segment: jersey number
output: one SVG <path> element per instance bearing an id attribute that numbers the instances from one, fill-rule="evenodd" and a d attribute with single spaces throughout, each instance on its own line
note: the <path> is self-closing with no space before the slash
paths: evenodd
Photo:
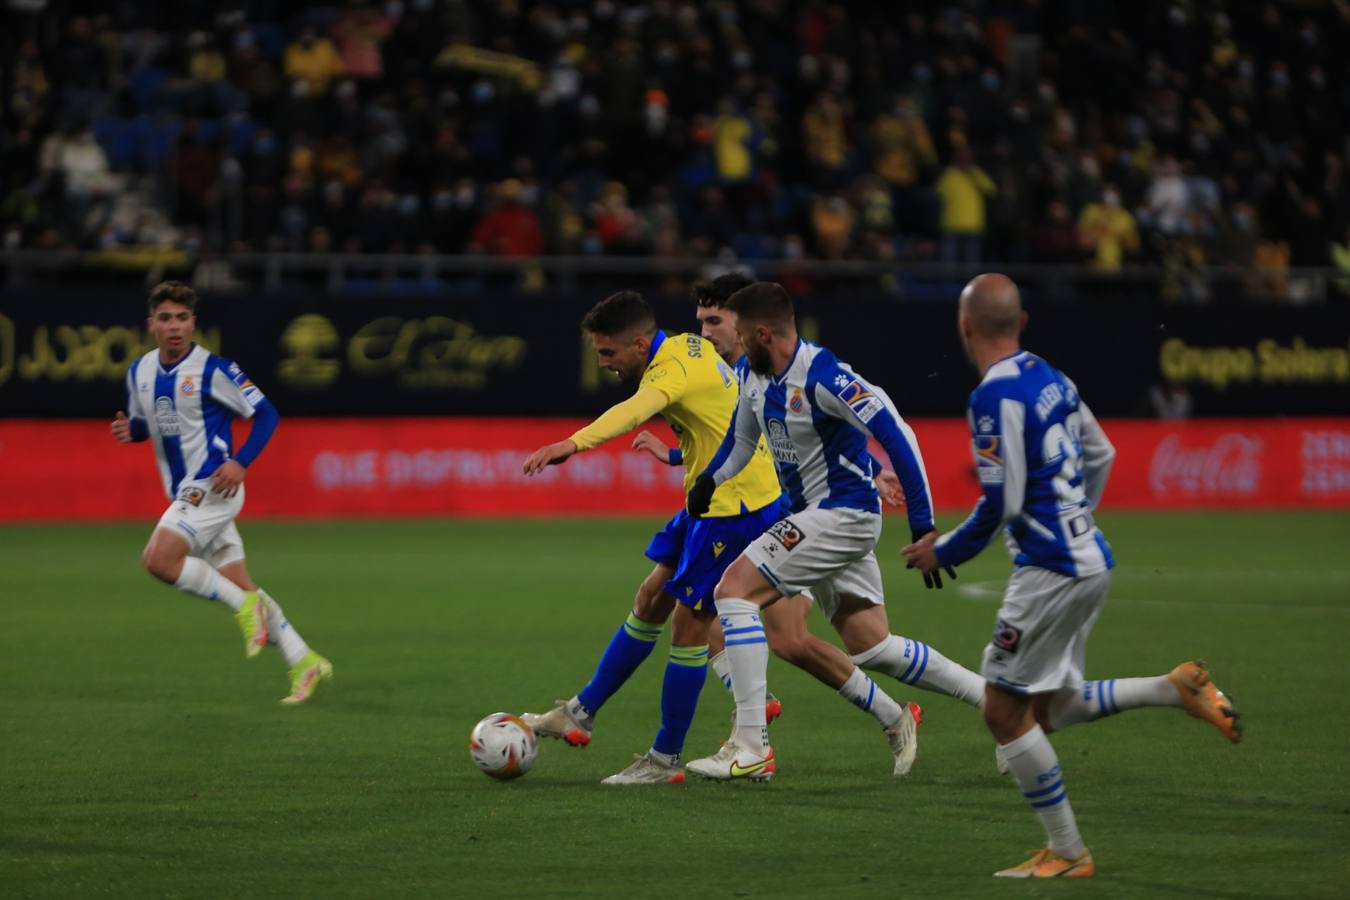
<path id="1" fill-rule="evenodd" d="M 1063 424 L 1055 423 L 1046 430 L 1043 442 L 1042 456 L 1049 464 L 1060 458 L 1061 466 L 1053 481 L 1057 501 L 1061 511 L 1083 507 L 1086 499 L 1082 473 L 1083 468 L 1081 444 L 1082 417 L 1080 412 L 1075 411 L 1068 414 Z M 1071 535 L 1076 537 L 1088 529 L 1087 517 L 1079 516 L 1068 522 Z"/>

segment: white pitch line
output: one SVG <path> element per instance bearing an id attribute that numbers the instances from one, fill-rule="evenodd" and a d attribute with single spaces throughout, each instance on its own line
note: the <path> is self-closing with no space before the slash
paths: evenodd
<path id="1" fill-rule="evenodd" d="M 1288 613 L 1293 612 L 1350 614 L 1350 606 L 1333 606 L 1252 602 L 1211 602 L 1188 600 L 1159 600 L 1122 597 L 1112 594 L 1107 601 L 1108 605 L 1126 604 L 1174 609 L 1178 608 L 1220 610 L 1256 610 L 1264 612 Z M 960 595 L 976 601 L 997 601 L 1002 599 L 1007 582 L 985 581 L 962 583 L 957 590 Z"/>

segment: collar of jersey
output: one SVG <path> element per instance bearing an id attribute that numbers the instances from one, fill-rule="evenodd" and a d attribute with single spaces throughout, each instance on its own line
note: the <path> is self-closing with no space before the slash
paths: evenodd
<path id="1" fill-rule="evenodd" d="M 773 376 L 772 381 L 776 384 L 782 384 L 788 373 L 792 368 L 799 353 L 804 343 L 800 337 L 799 337 L 795 346 L 793 355 L 782 372 Z"/>
<path id="2" fill-rule="evenodd" d="M 981 381 L 982 385 L 986 381 L 990 381 L 990 373 L 994 371 L 996 367 L 1002 364 L 1016 359 L 1028 353 L 1026 349 L 1019 349 L 1018 351 L 998 360 L 987 369 Z"/>
<path id="3" fill-rule="evenodd" d="M 653 339 L 650 347 L 647 361 L 649 366 L 654 358 L 659 349 L 666 339 L 666 333 L 662 330 L 658 329 Z"/>
<path id="4" fill-rule="evenodd" d="M 191 342 L 187 353 L 171 366 L 166 368 L 162 362 L 157 357 L 157 363 L 160 371 L 167 375 L 176 370 L 195 350 L 197 346 L 195 342 Z"/>

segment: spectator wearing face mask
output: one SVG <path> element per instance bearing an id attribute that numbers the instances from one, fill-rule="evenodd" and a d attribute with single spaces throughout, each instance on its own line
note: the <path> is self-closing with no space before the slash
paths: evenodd
<path id="1" fill-rule="evenodd" d="M 1120 271 L 1128 257 L 1139 252 L 1140 242 L 1137 226 L 1133 215 L 1121 205 L 1119 192 L 1114 184 L 1106 184 L 1100 201 L 1086 204 L 1080 214 L 1077 228 L 1079 241 L 1083 249 L 1093 254 L 1091 264 L 1095 268 L 1104 271 Z"/>

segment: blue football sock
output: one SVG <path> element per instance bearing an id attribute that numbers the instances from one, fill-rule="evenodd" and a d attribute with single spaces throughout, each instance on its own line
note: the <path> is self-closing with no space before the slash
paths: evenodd
<path id="1" fill-rule="evenodd" d="M 596 713 L 611 696 L 616 693 L 650 654 L 663 628 L 662 623 L 646 623 L 630 613 L 626 622 L 616 631 L 600 660 L 590 682 L 578 693 L 577 699 L 590 714 Z"/>
<path id="2" fill-rule="evenodd" d="M 708 645 L 690 647 L 672 647 L 665 674 L 662 693 L 662 725 L 651 748 L 659 753 L 678 756 L 682 750 L 706 676 L 708 657 Z"/>

